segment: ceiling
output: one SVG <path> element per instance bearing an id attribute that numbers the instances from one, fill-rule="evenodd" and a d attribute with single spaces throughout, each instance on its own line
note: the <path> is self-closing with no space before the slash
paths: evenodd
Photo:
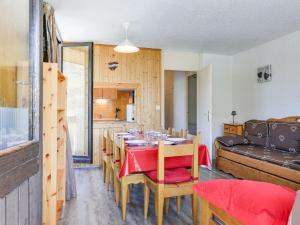
<path id="1" fill-rule="evenodd" d="M 159 48 L 165 49 L 224 54 L 233 54 L 253 47 L 287 34 L 300 30 L 300 0 L 294 0 L 105 0 L 47 0 L 56 10 L 56 20 L 64 41 L 92 41 L 96 43 L 111 44 L 116 44 L 123 40 L 124 34 L 121 24 L 130 20 L 131 24 L 129 30 L 129 39 L 140 47 Z"/>

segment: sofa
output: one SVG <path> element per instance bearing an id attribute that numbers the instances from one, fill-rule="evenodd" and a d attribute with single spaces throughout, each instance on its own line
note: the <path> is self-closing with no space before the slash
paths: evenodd
<path id="1" fill-rule="evenodd" d="M 244 123 L 244 136 L 228 136 L 218 137 L 215 142 L 216 156 L 216 167 L 220 170 L 229 173 L 238 178 L 268 182 L 289 187 L 295 190 L 300 190 L 300 117 L 289 117 L 281 119 L 257 120 L 251 120 Z"/>

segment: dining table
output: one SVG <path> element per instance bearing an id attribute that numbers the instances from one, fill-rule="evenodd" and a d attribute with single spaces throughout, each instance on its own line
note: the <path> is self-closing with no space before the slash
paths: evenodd
<path id="1" fill-rule="evenodd" d="M 132 146 L 125 143 L 125 156 L 124 161 L 119 174 L 120 178 L 131 174 L 138 173 L 153 171 L 157 170 L 158 144 L 151 144 L 147 143 L 144 145 Z M 182 156 L 178 157 L 170 157 L 165 159 L 165 168 L 167 169 L 180 168 L 184 168 L 191 167 L 192 163 L 192 156 Z M 199 166 L 204 166 L 210 168 L 212 164 L 210 159 L 209 152 L 207 146 L 203 144 L 199 144 L 198 149 L 198 162 Z M 192 142 L 191 140 L 186 140 L 181 143 L 175 143 L 184 145 Z"/>

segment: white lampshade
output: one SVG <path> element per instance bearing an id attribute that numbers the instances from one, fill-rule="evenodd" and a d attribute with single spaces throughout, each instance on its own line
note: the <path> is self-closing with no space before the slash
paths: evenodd
<path id="1" fill-rule="evenodd" d="M 139 51 L 139 48 L 137 47 L 132 43 L 128 40 L 128 29 L 130 24 L 131 23 L 127 22 L 123 24 L 123 27 L 125 31 L 125 40 L 118 45 L 114 48 L 114 51 L 121 53 L 134 53 Z"/>
<path id="2" fill-rule="evenodd" d="M 139 51 L 139 48 L 137 47 L 127 39 L 126 39 L 117 46 L 114 49 L 114 51 L 121 53 L 134 53 Z"/>

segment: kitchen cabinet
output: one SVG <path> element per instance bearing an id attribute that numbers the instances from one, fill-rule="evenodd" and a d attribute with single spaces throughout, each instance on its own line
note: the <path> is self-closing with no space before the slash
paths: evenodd
<path id="1" fill-rule="evenodd" d="M 117 89 L 113 88 L 94 88 L 93 91 L 93 98 L 96 99 L 108 99 L 113 100 L 117 99 Z"/>
<path id="2" fill-rule="evenodd" d="M 93 91 L 93 99 L 102 99 L 103 97 L 103 88 L 94 88 Z"/>
<path id="3" fill-rule="evenodd" d="M 113 88 L 103 88 L 103 92 L 101 93 L 103 93 L 102 98 L 105 99 L 110 99 L 112 100 L 117 99 L 117 89 Z"/>

